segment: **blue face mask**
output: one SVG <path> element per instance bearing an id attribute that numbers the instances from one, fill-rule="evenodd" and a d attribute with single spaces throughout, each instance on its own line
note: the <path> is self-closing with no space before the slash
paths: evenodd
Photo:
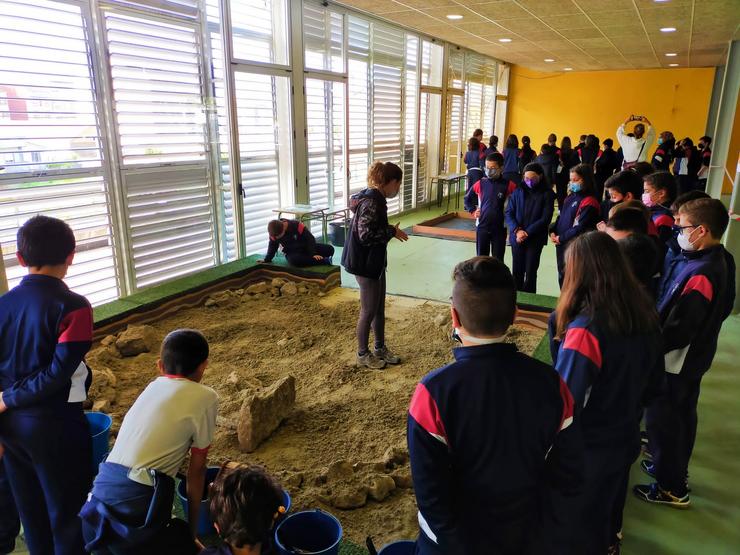
<path id="1" fill-rule="evenodd" d="M 572 193 L 577 193 L 581 191 L 582 187 L 581 183 L 569 182 L 569 187 Z"/>
<path id="2" fill-rule="evenodd" d="M 658 145 L 662 145 L 663 141 L 663 140 L 660 136 L 657 141 Z"/>

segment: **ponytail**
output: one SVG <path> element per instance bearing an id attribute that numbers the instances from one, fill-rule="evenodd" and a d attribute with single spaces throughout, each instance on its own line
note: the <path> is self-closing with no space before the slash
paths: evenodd
<path id="1" fill-rule="evenodd" d="M 376 189 L 383 188 L 391 182 L 394 181 L 401 181 L 403 174 L 402 169 L 397 165 L 391 162 L 385 162 L 375 161 L 369 169 L 368 174 L 368 187 Z"/>

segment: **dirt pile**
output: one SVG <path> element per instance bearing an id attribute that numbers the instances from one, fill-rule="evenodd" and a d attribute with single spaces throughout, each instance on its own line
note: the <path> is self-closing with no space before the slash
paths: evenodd
<path id="1" fill-rule="evenodd" d="M 211 465 L 229 460 L 261 464 L 278 477 L 293 498 L 293 510 L 319 507 L 334 513 L 341 521 L 347 537 L 360 544 L 371 534 L 380 545 L 393 539 L 412 538 L 417 534 L 416 510 L 405 443 L 406 417 L 409 400 L 418 381 L 428 372 L 452 360 L 448 305 L 403 297 L 388 297 L 386 330 L 388 346 L 402 357 L 403 363 L 380 372 L 355 368 L 355 325 L 359 310 L 358 294 L 355 290 L 337 289 L 325 295 L 309 284 L 275 280 L 251 286 L 244 290 L 227 291 L 212 296 L 203 307 L 188 310 L 149 324 L 144 343 L 149 347 L 153 335 L 158 344 L 170 330 L 183 327 L 200 329 L 209 341 L 212 354 L 203 381 L 219 394 L 218 428 L 210 453 Z M 157 376 L 158 347 L 124 358 L 116 345 L 125 333 L 105 338 L 87 357 L 95 377 L 90 399 L 105 406 L 114 419 L 113 432 L 117 431 L 128 408 L 149 382 Z M 250 454 L 240 451 L 237 430 L 243 401 L 290 375 L 295 378 L 295 405 L 275 431 Z M 542 331 L 518 326 L 511 333 L 520 350 L 531 354 L 542 336 Z"/>

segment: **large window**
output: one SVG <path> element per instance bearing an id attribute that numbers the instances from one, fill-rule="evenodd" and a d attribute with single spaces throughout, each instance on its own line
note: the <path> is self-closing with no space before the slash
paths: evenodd
<path id="1" fill-rule="evenodd" d="M 110 211 L 109 182 L 105 168 L 99 121 L 98 95 L 90 64 L 89 20 L 84 16 L 80 6 L 66 3 L 40 0 L 0 2 L 0 97 L 5 97 L 0 107 L 0 245 L 9 285 L 15 286 L 26 272 L 16 261 L 16 231 L 25 221 L 34 215 L 43 214 L 65 219 L 74 230 L 77 242 L 77 253 L 67 278 L 68 285 L 97 304 L 118 298 L 117 262 L 114 254 Z"/>
<path id="2" fill-rule="evenodd" d="M 303 202 L 336 208 L 346 206 L 349 196 L 367 186 L 368 165 L 375 160 L 396 162 L 405 170 L 401 193 L 389 202 L 390 212 L 408 211 L 428 201 L 429 179 L 443 171 L 460 171 L 465 142 L 476 127 L 503 135 L 508 94 L 508 68 L 487 57 L 422 36 L 340 6 L 305 0 L 0 0 L 0 245 L 9 285 L 15 285 L 26 271 L 15 262 L 15 233 L 30 216 L 43 213 L 68 220 L 77 238 L 77 255 L 66 282 L 96 305 L 246 255 L 263 253 L 267 244 L 266 224 L 282 206 Z"/>

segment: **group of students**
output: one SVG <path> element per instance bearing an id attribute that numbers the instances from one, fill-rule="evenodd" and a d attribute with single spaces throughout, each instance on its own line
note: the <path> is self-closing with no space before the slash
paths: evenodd
<path id="1" fill-rule="evenodd" d="M 463 345 L 454 350 L 455 361 L 423 377 L 410 402 L 407 434 L 420 530 L 416 552 L 422 555 L 554 553 L 591 555 L 619 553 L 623 536 L 622 515 L 628 489 L 629 470 L 643 447 L 646 457 L 639 466 L 654 482 L 633 486 L 633 493 L 643 501 L 680 508 L 689 507 L 688 467 L 696 436 L 698 398 L 701 380 L 712 364 L 721 327 L 735 300 L 735 263 L 720 242 L 730 220 L 724 204 L 700 191 L 689 191 L 676 199 L 675 177 L 664 171 L 642 176 L 633 168 L 617 172 L 604 182 L 610 200 L 600 203 L 594 195 L 592 166 L 580 163 L 570 171 L 570 193 L 557 221 L 550 227 L 555 198 L 540 163 L 526 164 L 523 185 L 512 185 L 504 172 L 504 156 L 494 151 L 485 156 L 486 178 L 474 182 L 465 199 L 488 236 L 479 235 L 477 244 L 494 250 L 458 264 L 453 272 L 452 311 L 453 337 Z M 397 195 L 403 172 L 393 163 L 377 163 L 370 169 L 369 188 L 352 198 L 357 224 L 343 255 L 345 270 L 367 278 L 361 287 L 361 318 L 358 324 L 358 365 L 381 368 L 387 363 L 380 352 L 377 366 L 366 364 L 368 328 L 362 317 L 372 318 L 377 347 L 385 348 L 382 296 L 364 296 L 367 279 L 385 284 L 387 243 L 394 237 L 404 242 L 408 237 L 388 222 L 386 199 Z M 558 252 L 562 291 L 548 326 L 553 367 L 518 352 L 504 337 L 515 317 L 517 291 L 532 272 L 549 232 Z M 512 273 L 501 260 L 505 222 L 509 226 L 509 242 L 525 263 Z"/>
<path id="2" fill-rule="evenodd" d="M 516 315 L 517 277 L 495 256 L 475 256 L 454 269 L 451 314 L 454 337 L 463 345 L 454 350 L 455 362 L 428 374 L 416 388 L 409 406 L 407 436 L 420 525 L 417 554 L 618 553 L 622 534 L 622 513 L 628 486 L 628 470 L 639 454 L 643 414 L 647 430 L 643 470 L 656 481 L 632 488 L 643 501 L 682 508 L 689 507 L 688 465 L 695 442 L 700 381 L 712 363 L 721 326 L 735 298 L 734 260 L 719 242 L 730 220 L 721 202 L 695 190 L 674 200 L 675 178 L 659 171 L 642 179 L 632 170 L 623 170 L 605 182 L 611 201 L 602 207 L 591 194 L 588 164 L 571 173 L 571 190 L 560 218 L 569 210 L 575 220 L 603 221 L 600 231 L 587 229 L 571 235 L 560 220 L 548 231 L 554 197 L 541 167 L 530 162 L 507 207 L 511 243 L 540 250 L 550 230 L 561 252 L 562 292 L 549 324 L 553 367 L 518 352 L 505 336 Z M 70 291 L 62 281 L 74 259 L 75 238 L 67 223 L 37 215 L 18 230 L 18 260 L 30 273 L 0 301 L 0 547 L 10 552 L 22 520 L 29 549 L 35 555 L 204 553 L 226 555 L 265 553 L 270 531 L 283 512 L 280 486 L 261 468 L 247 467 L 221 474 L 211 488 L 211 512 L 224 544 L 204 550 L 195 533 L 218 402 L 215 391 L 200 383 L 208 364 L 209 344 L 198 330 L 175 330 L 164 339 L 158 363 L 159 376 L 148 385 L 125 416 L 114 447 L 92 478 L 90 433 L 82 410 L 92 373 L 83 360 L 92 343 L 92 310 L 86 299 Z M 386 199 L 398 195 L 403 171 L 393 163 L 375 163 L 368 174 L 369 188 L 352 197 L 353 221 L 341 263 L 359 277 L 361 310 L 357 330 L 359 365 L 379 368 L 401 361 L 385 344 L 384 309 L 387 243 L 392 239 L 408 240 L 406 233 L 388 222 Z M 494 175 L 471 193 L 500 202 L 511 186 L 501 174 L 502 154 L 489 153 L 485 165 Z M 187 489 L 190 525 L 171 516 L 175 477 L 189 454 Z M 639 271 L 643 260 L 630 256 L 630 237 L 666 256 L 659 274 Z M 290 223 L 276 222 L 270 232 L 276 241 L 290 231 Z M 374 352 L 367 347 L 371 328 L 375 336 Z M 538 220 L 528 219 L 542 205 Z M 479 218 L 487 217 L 482 203 Z"/>

